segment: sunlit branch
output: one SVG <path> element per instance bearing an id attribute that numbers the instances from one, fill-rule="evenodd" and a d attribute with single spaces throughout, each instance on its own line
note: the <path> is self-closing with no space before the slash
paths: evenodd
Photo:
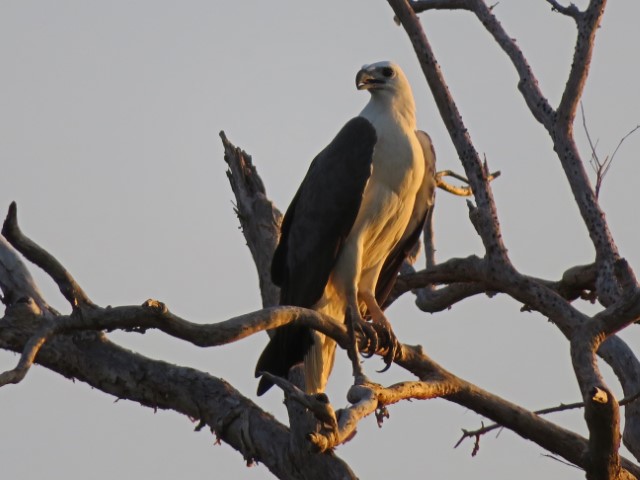
<path id="1" fill-rule="evenodd" d="M 455 186 L 450 184 L 443 179 L 443 177 L 451 177 L 468 184 L 469 180 L 465 177 L 450 170 L 444 170 L 436 173 L 436 186 L 441 189 L 455 195 L 466 197 L 474 195 L 471 186 Z M 487 181 L 491 181 L 500 176 L 501 172 L 500 171 L 496 171 L 487 176 Z"/>

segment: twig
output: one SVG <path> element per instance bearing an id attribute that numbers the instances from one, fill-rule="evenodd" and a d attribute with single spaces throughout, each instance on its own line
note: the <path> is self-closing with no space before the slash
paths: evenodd
<path id="1" fill-rule="evenodd" d="M 494 430 L 505 427 L 502 424 L 494 423 L 486 426 L 482 424 L 481 428 L 474 430 L 470 430 L 462 429 L 463 434 L 456 444 L 453 447 L 456 448 L 467 438 L 475 437 L 474 447 L 472 453 L 474 457 L 479 449 L 479 441 L 481 436 Z M 550 407 L 538 410 L 532 412 L 538 415 L 543 415 L 576 409 L 585 407 L 585 402 L 576 402 L 568 404 L 561 404 L 555 407 Z M 626 397 L 619 402 L 620 407 L 631 403 L 640 398 L 640 392 L 636 393 L 636 394 Z"/>
<path id="2" fill-rule="evenodd" d="M 624 141 L 625 140 L 639 129 L 640 129 L 640 125 L 636 126 L 620 139 L 618 144 L 612 154 L 607 156 L 604 161 L 601 162 L 596 150 L 599 141 L 596 141 L 595 145 L 591 138 L 587 125 L 583 103 L 580 101 L 580 106 L 583 128 L 589 144 L 591 152 L 591 158 L 590 163 L 596 175 L 595 196 L 598 198 L 604 178 L 610 169 L 613 159 Z"/>
<path id="3" fill-rule="evenodd" d="M 553 460 L 568 466 L 575 468 L 579 470 L 583 470 L 584 472 L 584 469 L 570 462 L 565 461 L 561 459 L 554 455 L 546 454 L 541 454 L 542 457 L 545 457 Z"/>
<path id="4" fill-rule="evenodd" d="M 474 195 L 471 186 L 461 187 L 455 186 L 448 183 L 442 178 L 446 176 L 454 178 L 463 182 L 469 185 L 469 179 L 450 170 L 444 170 L 436 173 L 436 186 L 441 189 L 455 195 L 466 197 Z M 501 175 L 501 171 L 496 171 L 487 176 L 487 181 L 492 181 Z"/>

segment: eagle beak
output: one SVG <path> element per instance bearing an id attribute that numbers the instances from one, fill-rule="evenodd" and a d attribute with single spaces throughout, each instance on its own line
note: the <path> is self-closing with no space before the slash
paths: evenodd
<path id="1" fill-rule="evenodd" d="M 380 88 L 381 85 L 384 84 L 384 80 L 377 78 L 373 72 L 363 69 L 361 69 L 356 76 L 356 86 L 358 90 L 370 90 Z"/>

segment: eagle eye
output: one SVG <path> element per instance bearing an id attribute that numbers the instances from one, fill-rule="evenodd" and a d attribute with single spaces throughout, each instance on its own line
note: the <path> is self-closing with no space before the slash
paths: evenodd
<path id="1" fill-rule="evenodd" d="M 383 76 L 387 78 L 391 78 L 394 74 L 394 72 L 392 68 L 390 67 L 383 67 L 381 71 Z"/>

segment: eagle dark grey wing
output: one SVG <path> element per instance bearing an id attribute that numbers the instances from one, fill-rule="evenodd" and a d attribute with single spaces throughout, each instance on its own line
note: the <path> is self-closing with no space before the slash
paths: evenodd
<path id="1" fill-rule="evenodd" d="M 435 177 L 435 153 L 429 134 L 419 130 L 415 132 L 422 148 L 425 165 L 424 179 L 416 197 L 412 214 L 408 225 L 400 241 L 386 259 L 377 282 L 375 295 L 378 305 L 383 306 L 392 290 L 403 262 L 412 252 L 422 232 L 428 212 L 433 205 L 436 182 Z"/>
<path id="2" fill-rule="evenodd" d="M 364 190 L 371 173 L 373 152 L 376 142 L 376 131 L 369 121 L 360 116 L 349 121 L 326 148 L 316 156 L 285 215 L 281 228 L 281 236 L 273 258 L 271 274 L 273 282 L 281 288 L 281 304 L 310 308 L 321 298 L 341 249 L 355 221 L 362 201 Z M 305 327 L 291 324 L 278 328 L 256 364 L 256 376 L 265 371 L 285 377 L 290 367 L 302 361 L 312 342 L 311 331 Z M 263 377 L 258 388 L 259 396 L 271 387 L 272 383 Z"/>
<path id="3" fill-rule="evenodd" d="M 354 223 L 362 200 L 364 189 L 371 173 L 371 162 L 376 139 L 375 130 L 370 122 L 359 116 L 348 122 L 329 145 L 314 159 L 300 187 L 286 213 L 281 228 L 281 236 L 272 261 L 272 281 L 281 288 L 281 304 L 312 307 L 321 297 L 342 245 Z"/>

